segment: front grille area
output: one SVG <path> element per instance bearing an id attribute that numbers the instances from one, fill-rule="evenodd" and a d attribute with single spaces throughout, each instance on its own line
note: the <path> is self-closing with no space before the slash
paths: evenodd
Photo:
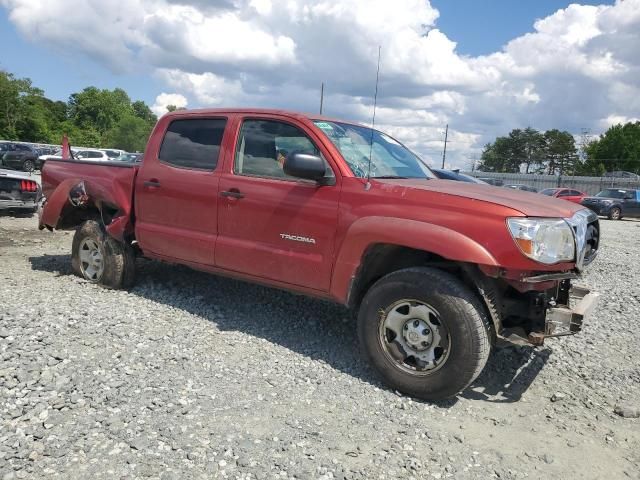
<path id="1" fill-rule="evenodd" d="M 577 212 L 574 216 L 567 220 L 574 231 L 576 242 L 576 268 L 580 270 L 593 261 L 597 254 L 599 243 L 599 238 L 600 232 L 598 218 L 594 212 L 588 209 L 584 209 Z"/>
<path id="2" fill-rule="evenodd" d="M 584 255 L 584 266 L 589 265 L 596 257 L 599 246 L 599 239 L 600 233 L 599 222 L 596 217 L 596 219 L 588 223 L 585 240 Z"/>

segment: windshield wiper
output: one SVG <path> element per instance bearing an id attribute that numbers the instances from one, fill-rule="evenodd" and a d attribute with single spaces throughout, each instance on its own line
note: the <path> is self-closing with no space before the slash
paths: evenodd
<path id="1" fill-rule="evenodd" d="M 408 179 L 409 177 L 404 176 L 390 175 L 386 175 L 384 176 L 378 176 L 372 177 L 370 178 L 381 179 Z"/>

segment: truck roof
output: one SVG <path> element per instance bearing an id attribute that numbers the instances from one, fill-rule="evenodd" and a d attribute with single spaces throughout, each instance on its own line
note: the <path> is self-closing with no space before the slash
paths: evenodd
<path id="1" fill-rule="evenodd" d="M 302 120 L 318 121 L 317 120 L 343 123 L 361 126 L 358 122 L 335 118 L 318 114 L 313 114 L 281 109 L 249 108 L 214 108 L 192 109 L 178 110 L 166 113 L 164 116 L 176 117 L 209 114 L 213 115 L 228 114 L 265 114 L 286 116 Z"/>

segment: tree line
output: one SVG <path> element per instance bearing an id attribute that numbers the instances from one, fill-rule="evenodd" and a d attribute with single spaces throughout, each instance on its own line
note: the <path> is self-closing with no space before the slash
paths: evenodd
<path id="1" fill-rule="evenodd" d="M 17 78 L 7 71 L 0 71 L 0 139 L 39 143 L 60 144 L 63 134 L 67 134 L 71 145 L 102 148 L 117 148 L 132 152 L 144 150 L 149 135 L 157 120 L 156 116 L 144 101 L 132 101 L 125 91 L 119 88 L 113 90 L 101 89 L 91 86 L 71 95 L 67 102 L 51 100 L 45 97 L 42 90 L 34 86 L 29 78 Z"/>
<path id="2" fill-rule="evenodd" d="M 499 137 L 492 143 L 485 145 L 480 159 L 479 170 L 489 172 L 514 173 L 534 173 L 554 175 L 575 175 L 598 176 L 610 171 L 626 171 L 640 173 L 640 121 L 611 126 L 599 139 L 590 140 L 586 139 L 578 149 L 574 136 L 568 132 L 555 129 L 542 132 L 530 127 L 523 129 L 514 129 L 506 137 Z"/>

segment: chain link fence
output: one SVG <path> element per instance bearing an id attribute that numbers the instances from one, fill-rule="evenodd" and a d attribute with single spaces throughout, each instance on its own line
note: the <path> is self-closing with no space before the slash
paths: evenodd
<path id="1" fill-rule="evenodd" d="M 594 195 L 605 188 L 617 188 L 640 189 L 640 179 L 613 177 L 560 176 L 556 175 L 525 174 L 505 173 L 495 173 L 475 171 L 463 173 L 482 179 L 492 179 L 502 181 L 504 185 L 525 185 L 533 187 L 540 191 L 547 188 L 570 188 L 581 191 L 590 195 Z"/>

